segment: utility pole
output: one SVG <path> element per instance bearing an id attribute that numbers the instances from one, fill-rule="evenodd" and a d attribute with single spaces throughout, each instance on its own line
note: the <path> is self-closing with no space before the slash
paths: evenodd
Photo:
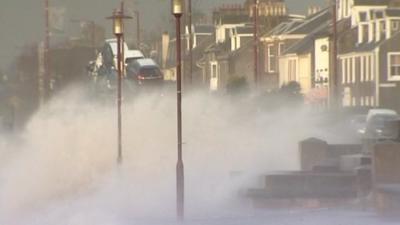
<path id="1" fill-rule="evenodd" d="M 331 108 L 332 109 L 333 109 L 339 106 L 339 93 L 338 86 L 337 65 L 337 9 L 336 0 L 332 0 L 332 53 L 332 63 L 330 76 L 329 81 L 329 86 L 330 90 L 329 93 L 330 95 L 329 100 Z"/>
<path id="2" fill-rule="evenodd" d="M 139 49 L 140 49 L 141 38 L 141 34 L 140 17 L 140 13 L 138 9 L 138 7 L 135 3 L 134 0 L 130 1 L 127 1 L 128 5 L 127 9 L 130 15 L 134 17 L 136 20 L 136 48 Z"/>
<path id="3" fill-rule="evenodd" d="M 189 44 L 189 56 L 190 60 L 189 65 L 189 84 L 192 85 L 193 81 L 193 46 L 193 42 L 192 25 L 193 27 L 192 20 L 192 0 L 188 0 L 188 22 Z"/>
<path id="4" fill-rule="evenodd" d="M 259 58 L 258 47 L 258 0 L 254 0 L 253 12 L 254 28 L 254 35 L 253 33 L 254 41 L 254 78 L 256 87 L 258 87 L 259 83 L 259 78 L 258 67 L 259 61 L 258 63 Z"/>
<path id="5" fill-rule="evenodd" d="M 50 88 L 51 79 L 50 68 L 50 31 L 49 10 L 49 0 L 44 0 L 45 14 L 45 31 L 44 52 L 44 86 L 43 91 L 45 100 L 47 100 L 50 96 L 51 91 Z"/>
<path id="6" fill-rule="evenodd" d="M 141 30 L 140 23 L 140 14 L 139 10 L 135 10 L 134 13 L 136 17 L 136 24 L 137 34 L 136 32 L 137 38 L 136 37 L 137 41 L 137 49 L 140 49 L 141 35 L 141 33 L 140 28 Z"/>
<path id="7" fill-rule="evenodd" d="M 122 73 L 124 77 L 125 75 L 125 54 L 124 50 L 125 44 L 125 39 L 123 33 L 121 37 L 122 42 L 120 46 L 121 50 L 121 57 L 122 61 L 118 61 L 122 63 Z M 123 16 L 125 14 L 124 9 L 124 0 L 122 0 L 121 3 L 120 10 Z"/>
<path id="8" fill-rule="evenodd" d="M 96 42 L 96 25 L 94 21 L 90 21 L 91 31 L 91 35 L 92 45 L 94 57 L 93 59 L 96 59 L 97 56 L 96 45 L 97 47 Z"/>

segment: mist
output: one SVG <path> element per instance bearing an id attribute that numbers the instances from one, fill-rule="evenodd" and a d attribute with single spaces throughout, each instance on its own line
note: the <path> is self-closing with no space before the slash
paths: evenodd
<path id="1" fill-rule="evenodd" d="M 173 220 L 175 216 L 176 116 L 176 100 L 173 93 L 143 93 L 123 103 L 123 166 L 116 165 L 116 108 L 113 101 L 94 100 L 84 88 L 74 86 L 60 93 L 33 116 L 22 133 L 11 139 L 1 140 L 0 163 L 0 224 L 59 224 L 63 225 L 96 224 L 122 224 L 126 221 L 136 221 L 142 218 L 160 218 Z M 287 108 L 267 113 L 259 109 L 251 96 L 239 98 L 224 97 L 205 92 L 192 92 L 185 95 L 183 101 L 183 145 L 185 169 L 186 209 L 188 217 L 197 218 L 228 215 L 234 212 L 244 213 L 251 208 L 249 200 L 239 195 L 241 191 L 260 184 L 260 176 L 269 171 L 282 170 L 294 170 L 299 168 L 297 143 L 301 140 L 313 136 L 323 136 L 322 131 L 317 129 L 316 119 L 311 117 L 305 107 Z"/>
<path id="2" fill-rule="evenodd" d="M 0 9 L 0 29 L 4 31 L 0 37 L 0 47 L 2 50 L 0 53 L 0 69 L 6 70 L 12 61 L 25 47 L 38 42 L 44 39 L 44 18 L 43 1 L 35 0 L 31 1 L 13 0 L 1 0 L 2 6 Z M 110 29 L 106 29 L 109 38 L 111 36 L 111 23 L 104 18 L 111 15 L 113 9 L 118 7 L 120 1 L 116 0 L 106 1 L 99 4 L 94 0 L 87 0 L 83 1 L 71 0 L 67 1 L 61 0 L 50 0 L 50 5 L 57 7 L 65 7 L 66 13 L 64 20 L 64 32 L 55 34 L 51 40 L 59 39 L 63 40 L 69 37 L 79 35 L 79 27 L 77 23 L 71 23 L 71 19 L 78 20 L 93 20 L 98 24 Z M 149 33 L 155 30 L 165 30 L 165 27 L 172 18 L 169 12 L 169 0 L 126 0 L 125 2 L 129 3 L 134 2 L 138 8 L 142 12 L 142 20 L 144 32 Z M 199 10 L 207 12 L 222 4 L 237 3 L 243 3 L 244 0 L 197 0 L 193 2 L 193 6 Z M 324 0 L 287 0 L 287 3 L 292 13 L 306 13 L 306 6 L 313 4 L 324 5 Z M 133 21 L 131 25 L 129 21 L 127 27 L 134 25 Z"/>

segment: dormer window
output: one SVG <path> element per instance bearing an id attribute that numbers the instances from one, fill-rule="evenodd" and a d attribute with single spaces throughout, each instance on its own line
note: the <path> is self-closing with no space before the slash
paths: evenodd
<path id="1" fill-rule="evenodd" d="M 383 11 L 378 11 L 376 12 L 375 13 L 375 18 L 378 19 L 382 19 L 384 16 Z"/>
<path id="2" fill-rule="evenodd" d="M 381 40 L 386 38 L 386 23 L 383 21 L 381 21 L 380 24 L 380 34 Z"/>
<path id="3" fill-rule="evenodd" d="M 360 22 L 366 22 L 367 20 L 367 13 L 365 12 L 360 12 L 359 14 L 359 18 Z"/>
<path id="4" fill-rule="evenodd" d="M 369 32 L 368 25 L 364 25 L 360 26 L 362 27 L 362 42 L 364 43 L 368 42 L 369 38 Z"/>
<path id="5" fill-rule="evenodd" d="M 391 27 L 392 31 L 398 31 L 400 27 L 400 20 L 395 20 L 391 22 Z"/>

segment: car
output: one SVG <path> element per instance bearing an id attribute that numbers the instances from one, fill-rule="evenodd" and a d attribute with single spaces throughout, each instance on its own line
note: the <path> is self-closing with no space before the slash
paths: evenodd
<path id="1" fill-rule="evenodd" d="M 124 53 L 125 62 L 126 66 L 129 64 L 133 63 L 134 61 L 139 59 L 143 59 L 145 58 L 142 52 L 138 50 L 128 50 L 128 51 Z"/>
<path id="2" fill-rule="evenodd" d="M 164 77 L 162 72 L 158 65 L 154 60 L 149 58 L 144 58 L 146 59 L 139 59 L 135 60 L 127 65 L 127 79 L 135 82 L 135 84 L 139 85 L 139 86 L 156 84 L 162 84 L 164 80 Z"/>
<path id="3" fill-rule="evenodd" d="M 370 109 L 367 115 L 366 122 L 366 127 L 359 130 L 359 133 L 363 135 L 364 139 L 381 140 L 393 140 L 398 138 L 399 131 L 397 125 L 400 121 L 400 117 L 396 111 L 388 109 Z"/>

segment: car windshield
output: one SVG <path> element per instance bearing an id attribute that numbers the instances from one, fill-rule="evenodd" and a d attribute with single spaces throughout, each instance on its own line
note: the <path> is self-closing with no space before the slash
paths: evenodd
<path id="1" fill-rule="evenodd" d="M 389 121 L 393 121 L 398 119 L 398 116 L 396 115 L 384 115 L 380 114 L 382 115 L 377 115 L 372 117 L 371 120 L 371 126 L 376 127 L 383 127 L 385 126 L 385 122 Z"/>
<path id="2" fill-rule="evenodd" d="M 130 58 L 126 58 L 126 61 L 125 59 L 126 64 L 130 64 L 134 62 L 136 60 L 141 58 L 138 57 L 134 57 Z"/>

